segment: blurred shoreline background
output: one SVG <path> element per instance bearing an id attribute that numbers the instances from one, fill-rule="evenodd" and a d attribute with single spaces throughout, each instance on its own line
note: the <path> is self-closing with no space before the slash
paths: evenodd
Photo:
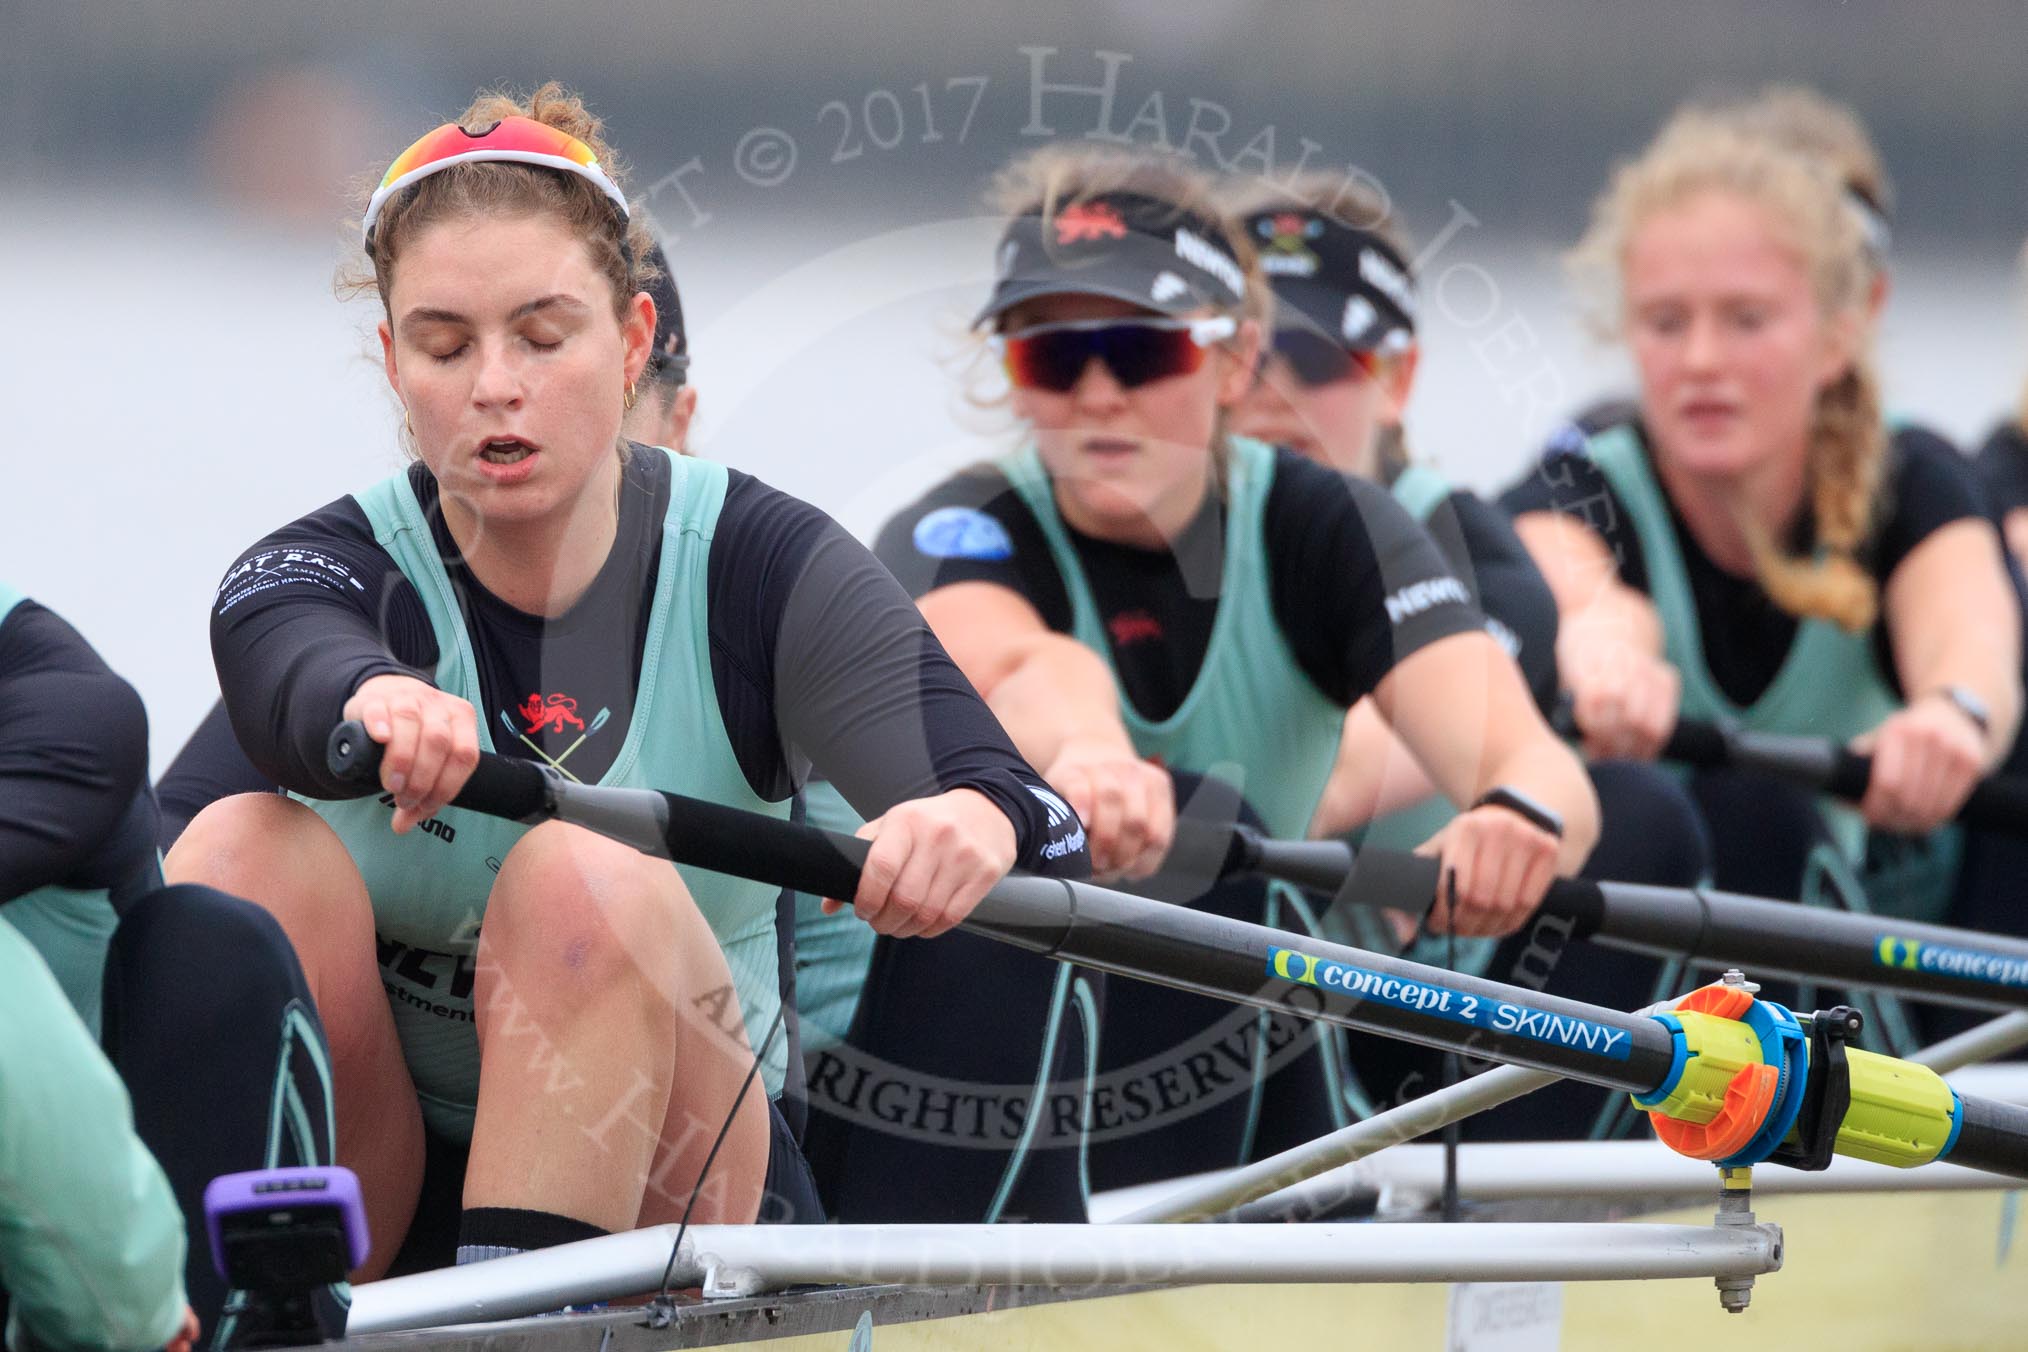
<path id="1" fill-rule="evenodd" d="M 863 537 L 941 473 L 1005 444 L 1005 419 L 965 399 L 981 375 L 962 328 L 988 281 L 995 226 L 976 205 L 994 167 L 1051 136 L 1166 141 L 1210 167 L 1283 178 L 1300 164 L 1377 178 L 1425 246 L 1425 360 L 1409 427 L 1413 449 L 1462 481 L 1489 487 L 1513 480 L 1557 420 L 1628 378 L 1585 330 L 1557 266 L 1614 160 L 1634 152 L 1682 96 L 1802 81 L 1853 104 L 1869 122 L 1896 185 L 1894 278 L 1880 352 L 1893 407 L 1971 446 L 2015 403 L 2028 358 L 2017 254 L 2027 224 L 2028 6 L 1997 0 L 1917 7 L 1872 0 L 1610 6 L 1580 0 L 1382 5 L 1108 1 L 960 11 L 923 2 L 856 7 L 626 3 L 597 6 L 197 3 L 19 0 L 0 13 L 0 95 L 13 115 L 0 154 L 9 187 L 0 226 L 0 360 L 10 397 L 0 407 L 13 505 L 0 532 L 0 577 L 66 613 L 148 699 L 158 772 L 216 695 L 204 630 L 211 591 L 233 555 L 264 533 L 398 465 L 394 413 L 370 334 L 377 307 L 333 297 L 351 191 L 483 85 L 560 79 L 586 95 L 631 163 L 637 197 L 667 234 L 692 333 L 701 406 L 697 448 L 819 503 Z"/>

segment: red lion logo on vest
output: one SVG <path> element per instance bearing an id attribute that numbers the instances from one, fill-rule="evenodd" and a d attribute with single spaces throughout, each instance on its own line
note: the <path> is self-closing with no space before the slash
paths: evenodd
<path id="1" fill-rule="evenodd" d="M 552 694 L 545 699 L 538 693 L 531 693 L 517 711 L 527 723 L 525 731 L 531 734 L 545 729 L 560 736 L 568 724 L 583 732 L 586 724 L 574 714 L 578 701 L 566 695 Z"/>

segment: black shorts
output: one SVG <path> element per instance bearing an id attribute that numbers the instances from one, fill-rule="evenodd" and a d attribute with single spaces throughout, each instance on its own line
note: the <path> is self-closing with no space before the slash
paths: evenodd
<path id="1" fill-rule="evenodd" d="M 822 1224 L 826 1219 L 811 1169 L 777 1101 L 769 1100 L 770 1150 L 757 1224 Z"/>

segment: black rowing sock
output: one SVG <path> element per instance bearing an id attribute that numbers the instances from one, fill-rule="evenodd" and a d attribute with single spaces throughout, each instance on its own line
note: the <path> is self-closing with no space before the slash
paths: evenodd
<path id="1" fill-rule="evenodd" d="M 462 1265 L 606 1235 L 608 1230 L 568 1217 L 542 1211 L 500 1207 L 465 1208 L 460 1222 L 456 1261 Z"/>

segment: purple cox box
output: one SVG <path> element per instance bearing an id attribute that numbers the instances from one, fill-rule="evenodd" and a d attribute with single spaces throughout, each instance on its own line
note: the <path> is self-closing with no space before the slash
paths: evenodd
<path id="1" fill-rule="evenodd" d="M 351 1170 L 336 1166 L 265 1169 L 219 1176 L 205 1190 L 205 1212 L 214 1261 L 221 1277 L 225 1277 L 220 1218 L 249 1211 L 268 1211 L 287 1205 L 336 1208 L 342 1215 L 347 1236 L 350 1268 L 363 1263 L 368 1253 L 369 1237 L 358 1180 Z"/>

